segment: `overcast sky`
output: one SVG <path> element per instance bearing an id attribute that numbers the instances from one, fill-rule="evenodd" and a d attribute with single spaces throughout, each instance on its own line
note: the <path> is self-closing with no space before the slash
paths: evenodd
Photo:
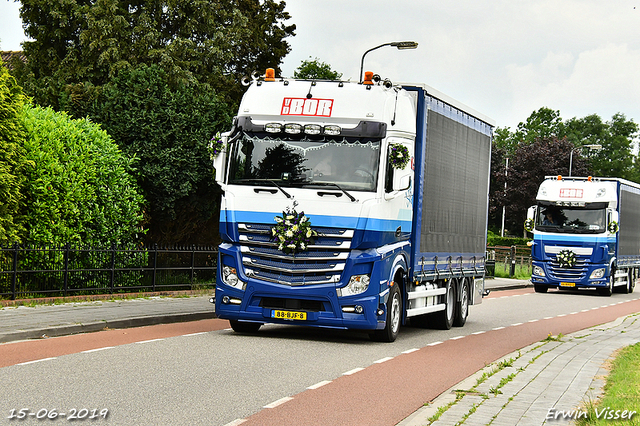
<path id="1" fill-rule="evenodd" d="M 295 37 L 288 39 L 292 49 L 281 66 L 284 76 L 290 77 L 304 59 L 317 58 L 343 74 L 344 79 L 358 80 L 362 55 L 370 48 L 392 41 L 412 40 L 419 43 L 418 49 L 401 51 L 391 47 L 384 47 L 366 54 L 365 68 L 393 81 L 425 83 L 492 118 L 499 127 L 509 127 L 513 130 L 534 111 L 542 107 L 558 110 L 564 120 L 596 113 L 607 122 L 617 111 L 640 124 L 640 0 L 459 0 L 454 2 L 439 0 L 287 0 L 287 10 L 297 28 Z M 20 43 L 24 39 L 18 12 L 19 4 L 12 1 L 0 0 L 0 50 L 21 50 Z"/>

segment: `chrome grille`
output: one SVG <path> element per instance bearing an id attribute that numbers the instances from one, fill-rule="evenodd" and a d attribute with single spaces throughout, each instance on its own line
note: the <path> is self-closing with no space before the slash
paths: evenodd
<path id="1" fill-rule="evenodd" d="M 252 278 L 295 286 L 329 283 L 338 281 L 346 263 L 353 236 L 353 230 L 312 227 L 319 235 L 306 251 L 292 255 L 287 254 L 277 249 L 277 243 L 272 241 L 271 230 L 272 226 L 261 224 L 243 224 L 238 224 L 239 237 L 241 245 L 242 261 L 246 274 Z"/>
<path id="2" fill-rule="evenodd" d="M 577 257 L 575 267 L 567 268 L 561 268 L 556 256 L 550 260 L 550 270 L 551 278 L 559 280 L 565 280 L 569 281 L 580 280 L 586 277 L 588 271 L 586 258 Z"/>

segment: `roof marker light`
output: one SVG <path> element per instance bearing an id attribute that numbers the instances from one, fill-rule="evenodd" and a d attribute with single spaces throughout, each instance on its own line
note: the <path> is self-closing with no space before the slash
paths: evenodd
<path id="1" fill-rule="evenodd" d="M 302 131 L 302 125 L 297 123 L 286 123 L 284 127 L 284 132 L 290 134 L 300 134 Z"/>
<path id="2" fill-rule="evenodd" d="M 365 85 L 372 85 L 373 83 L 373 72 L 369 71 L 368 71 L 364 73 L 366 74 L 365 75 L 363 83 Z"/>
<path id="3" fill-rule="evenodd" d="M 340 126 L 334 125 L 326 125 L 324 128 L 324 134 L 328 135 L 333 136 L 339 135 L 341 133 L 341 129 Z"/>
<path id="4" fill-rule="evenodd" d="M 319 135 L 321 132 L 322 128 L 320 125 L 316 124 L 306 124 L 304 127 L 304 131 L 306 134 L 313 135 Z"/>
<path id="5" fill-rule="evenodd" d="M 267 68 L 266 70 L 265 77 L 265 81 L 275 81 L 275 72 L 274 68 Z"/>
<path id="6" fill-rule="evenodd" d="M 278 123 L 268 123 L 264 125 L 265 132 L 270 133 L 278 133 L 282 131 L 282 124 Z"/>

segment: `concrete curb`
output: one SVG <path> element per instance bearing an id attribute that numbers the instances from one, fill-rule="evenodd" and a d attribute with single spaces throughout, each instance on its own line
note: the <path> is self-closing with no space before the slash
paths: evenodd
<path id="1" fill-rule="evenodd" d="M 101 331 L 107 329 L 120 329 L 181 322 L 197 321 L 207 319 L 216 319 L 216 314 L 212 311 L 179 314 L 143 316 L 132 318 L 113 320 L 98 321 L 84 324 L 75 324 L 45 327 L 28 330 L 22 330 L 6 333 L 0 335 L 0 343 L 5 343 L 23 340 L 38 339 L 45 337 L 56 337 L 75 334 Z"/>

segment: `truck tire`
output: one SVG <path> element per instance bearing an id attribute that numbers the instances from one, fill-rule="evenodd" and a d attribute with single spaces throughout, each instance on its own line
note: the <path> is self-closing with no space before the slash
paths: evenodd
<path id="1" fill-rule="evenodd" d="M 463 279 L 460 281 L 459 292 L 459 297 L 456 299 L 455 310 L 453 325 L 457 327 L 462 327 L 466 322 L 468 316 L 469 306 L 469 288 L 467 279 Z"/>
<path id="2" fill-rule="evenodd" d="M 229 320 L 231 327 L 235 332 L 240 333 L 255 333 L 259 330 L 262 325 L 261 323 L 247 322 L 240 321 L 236 320 Z"/>
<path id="3" fill-rule="evenodd" d="M 445 309 L 441 311 L 434 314 L 434 324 L 436 328 L 444 330 L 448 330 L 452 327 L 454 320 L 454 315 L 456 299 L 455 294 L 455 288 L 452 284 L 452 280 L 448 280 L 446 284 L 446 292 L 444 296 L 445 302 Z"/>
<path id="4" fill-rule="evenodd" d="M 612 295 L 614 287 L 615 275 L 615 268 L 611 267 L 610 274 L 607 286 L 603 288 L 599 288 L 598 290 L 598 294 L 602 296 L 609 297 Z"/>
<path id="5" fill-rule="evenodd" d="M 387 301 L 387 311 L 386 315 L 385 328 L 381 330 L 377 330 L 371 334 L 371 339 L 375 341 L 384 342 L 391 342 L 395 341 L 398 335 L 402 316 L 402 298 L 400 292 L 399 285 L 396 284 L 391 287 L 388 300 Z"/>

